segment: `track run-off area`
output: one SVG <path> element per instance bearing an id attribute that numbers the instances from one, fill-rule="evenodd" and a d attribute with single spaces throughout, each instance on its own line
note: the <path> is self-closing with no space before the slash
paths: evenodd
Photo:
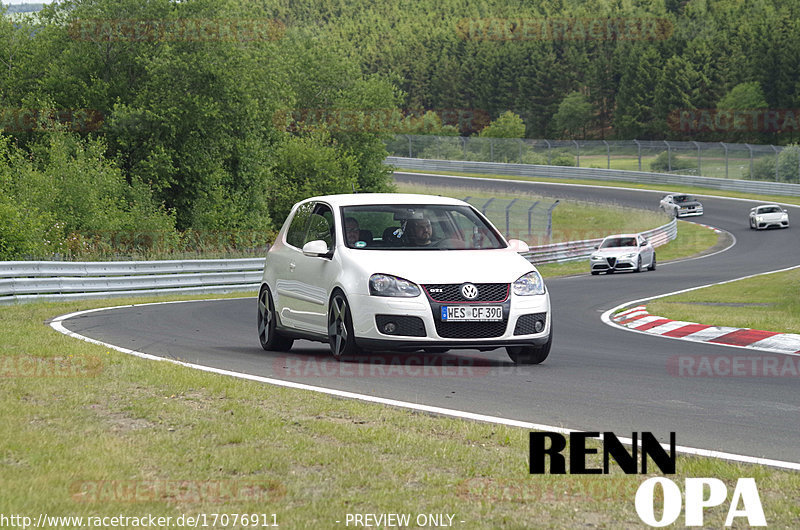
<path id="1" fill-rule="evenodd" d="M 49 324 L 63 333 L 150 359 L 178 361 L 192 367 L 253 380 L 430 412 L 535 429 L 555 430 L 612 431 L 622 437 L 634 432 L 651 431 L 663 442 L 674 430 L 680 451 L 800 470 L 800 398 L 800 379 L 797 374 L 784 376 L 713 374 L 694 375 L 674 370 L 685 356 L 713 359 L 723 356 L 748 366 L 776 354 L 714 344 L 669 340 L 653 335 L 626 332 L 603 322 L 602 315 L 614 307 L 664 294 L 800 265 L 800 231 L 796 228 L 758 232 L 748 229 L 748 211 L 757 201 L 699 195 L 706 211 L 702 217 L 688 219 L 729 232 L 736 243 L 723 251 L 699 258 L 662 263 L 653 272 L 591 276 L 586 274 L 545 280 L 551 297 L 555 338 L 549 358 L 539 366 L 515 366 L 503 351 L 456 350 L 437 354 L 372 353 L 340 363 L 332 358 L 327 344 L 297 340 L 289 353 L 264 352 L 256 334 L 256 297 L 115 307 L 76 313 L 56 318 Z M 428 186 L 478 187 L 504 194 L 533 194 L 567 200 L 599 202 L 625 207 L 656 209 L 660 198 L 668 191 L 400 173 L 395 174 L 396 181 Z M 785 205 L 793 222 L 800 218 L 800 207 Z M 792 358 L 800 372 L 800 358 Z M 596 232 L 603 227 L 586 227 Z"/>

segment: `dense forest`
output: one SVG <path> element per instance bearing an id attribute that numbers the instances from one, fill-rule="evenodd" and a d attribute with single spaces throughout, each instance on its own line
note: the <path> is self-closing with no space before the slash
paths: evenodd
<path id="1" fill-rule="evenodd" d="M 295 200 L 317 193 L 391 190 L 384 143 L 393 132 L 565 138 L 713 140 L 784 143 L 798 140 L 794 110 L 800 107 L 800 2 L 720 0 L 543 1 L 463 0 L 377 2 L 373 0 L 61 0 L 32 15 L 13 14 L 0 20 L 0 91 L 3 133 L 0 142 L 0 258 L 95 255 L 123 242 L 146 251 L 158 242 L 168 250 L 202 248 L 203 238 L 215 233 L 215 245 L 252 246 L 268 241 Z M 740 127 L 721 126 L 716 116 L 732 110 L 774 112 L 771 118 Z M 694 109 L 713 126 L 683 127 L 680 112 Z"/>

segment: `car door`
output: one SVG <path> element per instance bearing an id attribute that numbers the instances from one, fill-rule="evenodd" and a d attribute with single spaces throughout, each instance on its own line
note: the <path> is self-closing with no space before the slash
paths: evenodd
<path id="1" fill-rule="evenodd" d="M 638 238 L 638 245 L 640 249 L 640 254 L 642 257 L 642 263 L 650 266 L 652 263 L 654 251 L 653 247 L 649 243 L 647 239 L 640 235 Z"/>
<path id="2" fill-rule="evenodd" d="M 296 240 L 288 267 L 289 273 L 278 284 L 278 291 L 285 300 L 281 315 L 282 321 L 291 322 L 291 327 L 304 331 L 320 335 L 327 335 L 327 307 L 330 288 L 337 274 L 337 263 L 332 260 L 335 233 L 332 209 L 326 203 L 314 203 L 310 210 L 305 230 L 302 238 Z M 316 240 L 325 241 L 330 252 L 323 256 L 306 256 L 301 249 L 306 243 Z"/>

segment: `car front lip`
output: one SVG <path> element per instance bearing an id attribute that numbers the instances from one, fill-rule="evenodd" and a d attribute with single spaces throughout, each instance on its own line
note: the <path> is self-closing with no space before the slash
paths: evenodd
<path id="1" fill-rule="evenodd" d="M 601 254 L 598 256 L 601 260 L 590 260 L 590 267 L 592 271 L 621 270 L 634 270 L 638 264 L 638 255 L 631 258 L 621 258 L 612 254 Z M 609 258 L 613 259 L 613 265 L 609 262 Z"/>

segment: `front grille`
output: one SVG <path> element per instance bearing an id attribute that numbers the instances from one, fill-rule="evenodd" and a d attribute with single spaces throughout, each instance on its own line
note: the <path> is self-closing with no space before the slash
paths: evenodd
<path id="1" fill-rule="evenodd" d="M 376 315 L 375 318 L 378 331 L 384 334 L 402 336 L 418 336 L 422 337 L 426 336 L 425 328 L 423 320 L 419 317 L 411 316 L 381 315 Z M 384 326 L 392 321 L 397 326 L 394 332 L 390 333 L 384 330 Z"/>
<path id="2" fill-rule="evenodd" d="M 607 260 L 609 267 L 613 268 L 615 266 L 616 262 L 616 258 L 614 257 L 608 257 Z"/>
<path id="3" fill-rule="evenodd" d="M 506 321 L 489 322 L 445 322 L 435 319 L 436 330 L 439 336 L 445 338 L 458 338 L 471 339 L 490 338 L 502 336 L 505 332 L 507 323 Z"/>
<path id="4" fill-rule="evenodd" d="M 535 323 L 538 321 L 542 322 L 542 331 L 546 324 L 546 313 L 535 313 L 533 314 L 526 314 L 519 317 L 514 330 L 514 335 L 526 335 L 538 333 L 535 329 Z"/>
<path id="5" fill-rule="evenodd" d="M 461 293 L 461 286 L 464 284 L 436 284 L 422 285 L 426 293 L 430 299 L 437 302 L 458 303 L 489 302 L 497 303 L 505 301 L 509 295 L 509 284 L 505 283 L 475 283 L 478 290 L 478 296 L 473 299 L 466 299 Z"/>

